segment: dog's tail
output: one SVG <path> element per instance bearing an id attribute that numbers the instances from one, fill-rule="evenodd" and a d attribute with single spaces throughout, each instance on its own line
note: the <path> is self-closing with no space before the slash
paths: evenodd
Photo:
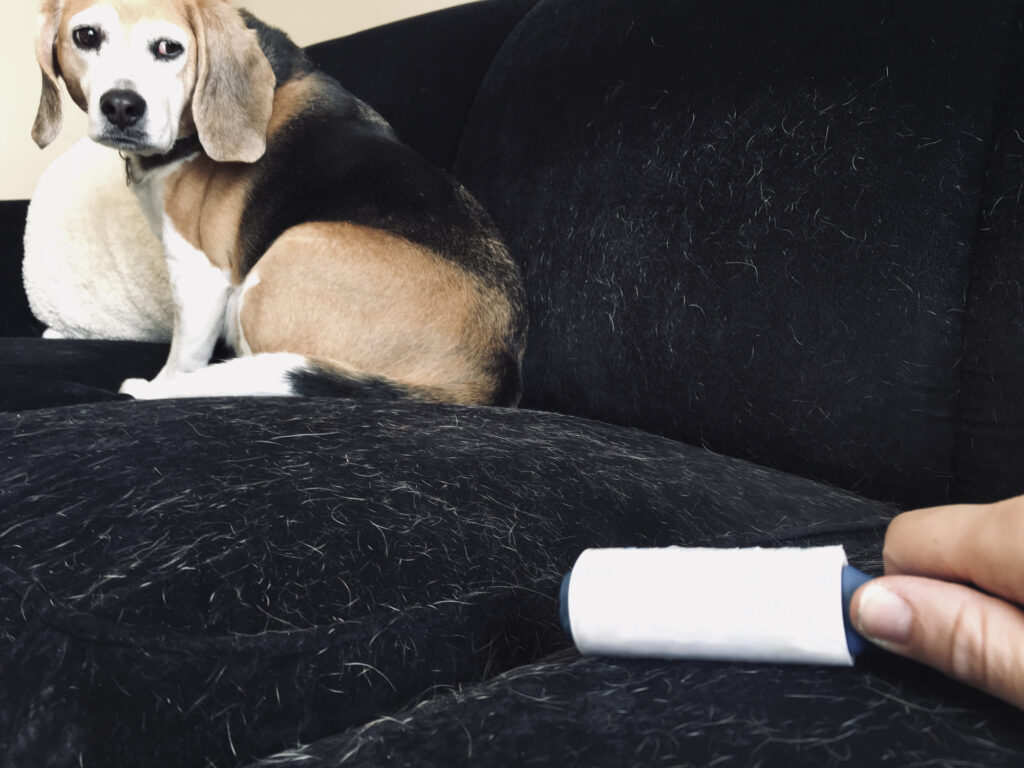
<path id="1" fill-rule="evenodd" d="M 439 401 L 446 399 L 441 391 L 430 388 L 418 387 L 404 384 L 385 377 L 343 369 L 327 362 L 305 357 L 305 364 L 288 371 L 286 375 L 293 395 L 307 397 L 321 396 L 383 400 L 404 400 L 409 399 Z"/>
<path id="2" fill-rule="evenodd" d="M 139 399 L 192 398 L 231 396 L 326 396 L 386 400 L 445 400 L 442 392 L 410 386 L 379 376 L 350 371 L 325 361 L 290 353 L 262 353 L 234 358 L 170 378 L 149 380 L 131 379 L 122 384 L 121 392 Z"/>
<path id="3" fill-rule="evenodd" d="M 505 364 L 496 364 L 493 373 L 494 387 L 478 383 L 471 386 L 454 384 L 450 387 L 416 385 L 348 368 L 334 362 L 292 353 L 259 353 L 234 358 L 170 378 L 150 380 L 129 379 L 121 386 L 121 392 L 139 399 L 196 398 L 230 396 L 288 396 L 311 397 L 321 396 L 392 401 L 409 400 L 515 406 L 518 402 L 521 390 L 521 378 L 518 361 L 508 356 L 500 358 Z"/>

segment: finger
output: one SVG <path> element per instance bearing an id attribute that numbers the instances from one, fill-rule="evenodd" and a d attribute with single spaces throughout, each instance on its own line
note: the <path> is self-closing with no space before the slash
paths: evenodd
<path id="1" fill-rule="evenodd" d="M 1024 496 L 989 505 L 955 505 L 918 510 L 900 515 L 893 520 L 888 529 L 883 554 L 887 573 L 914 575 L 973 584 L 984 590 L 1019 603 L 1024 603 L 1024 559 L 1019 555 L 1024 549 Z"/>
<path id="2" fill-rule="evenodd" d="M 962 558 L 951 556 L 962 551 L 964 539 L 973 533 L 985 516 L 987 505 L 958 504 L 910 511 L 899 515 L 892 520 L 888 526 L 883 553 L 887 574 L 900 574 L 920 575 L 949 580 L 960 580 L 963 569 Z"/>
<path id="3" fill-rule="evenodd" d="M 851 603 L 851 620 L 858 631 L 870 640 L 893 652 L 929 665 L 956 679 L 988 692 L 1024 709 L 1024 613 L 1014 605 L 962 585 L 911 576 L 886 576 L 867 583 L 856 592 Z"/>

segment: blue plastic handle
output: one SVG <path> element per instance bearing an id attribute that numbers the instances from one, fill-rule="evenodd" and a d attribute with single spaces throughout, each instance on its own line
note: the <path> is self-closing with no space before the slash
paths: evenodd
<path id="1" fill-rule="evenodd" d="M 870 647 L 870 643 L 853 628 L 850 616 L 850 605 L 853 595 L 860 586 L 873 578 L 852 566 L 847 565 L 843 567 L 842 578 L 842 604 L 844 627 L 848 650 L 852 656 L 856 656 Z"/>
<path id="2" fill-rule="evenodd" d="M 559 611 L 561 624 L 563 631 L 570 641 L 575 642 L 573 636 L 569 614 L 569 585 L 572 574 L 572 569 L 565 574 L 561 583 L 559 599 Z"/>

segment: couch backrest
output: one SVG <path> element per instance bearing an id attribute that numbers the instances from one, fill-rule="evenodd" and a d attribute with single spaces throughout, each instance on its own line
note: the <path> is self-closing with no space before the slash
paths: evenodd
<path id="1" fill-rule="evenodd" d="M 1024 493 L 1024 17 L 1019 9 L 1012 30 L 996 120 L 987 146 L 990 158 L 984 183 L 969 282 L 961 374 L 960 419 L 954 458 L 954 496 L 959 499 L 991 499 Z"/>
<path id="2" fill-rule="evenodd" d="M 1010 53 L 1020 53 L 1017 1 L 847 0 L 771 4 L 760 0 L 542 0 L 515 29 L 493 63 L 472 109 L 454 170 L 497 219 L 523 267 L 530 307 L 525 404 L 635 426 L 907 504 L 937 503 L 960 495 L 1024 491 L 1014 469 L 1024 458 L 1023 288 L 1020 218 L 1024 123 L 1007 120 L 1003 77 Z M 1003 125 L 997 156 L 1006 166 L 997 189 L 985 187 L 996 125 Z M 978 234 L 981 215 L 1004 230 Z M 989 442 L 1012 416 L 1016 427 Z"/>
<path id="3" fill-rule="evenodd" d="M 400 21 L 310 46 L 307 51 L 315 63 L 356 95 L 366 100 L 390 122 L 401 139 L 438 167 L 451 168 L 470 106 L 497 49 L 536 0 L 480 0 L 471 3 Z"/>

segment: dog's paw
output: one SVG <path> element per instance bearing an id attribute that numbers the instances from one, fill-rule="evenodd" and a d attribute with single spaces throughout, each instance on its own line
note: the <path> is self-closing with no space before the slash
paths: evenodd
<path id="1" fill-rule="evenodd" d="M 152 391 L 151 382 L 141 378 L 130 378 L 123 381 L 119 389 L 119 393 L 128 395 L 136 399 L 149 399 L 153 396 Z"/>

